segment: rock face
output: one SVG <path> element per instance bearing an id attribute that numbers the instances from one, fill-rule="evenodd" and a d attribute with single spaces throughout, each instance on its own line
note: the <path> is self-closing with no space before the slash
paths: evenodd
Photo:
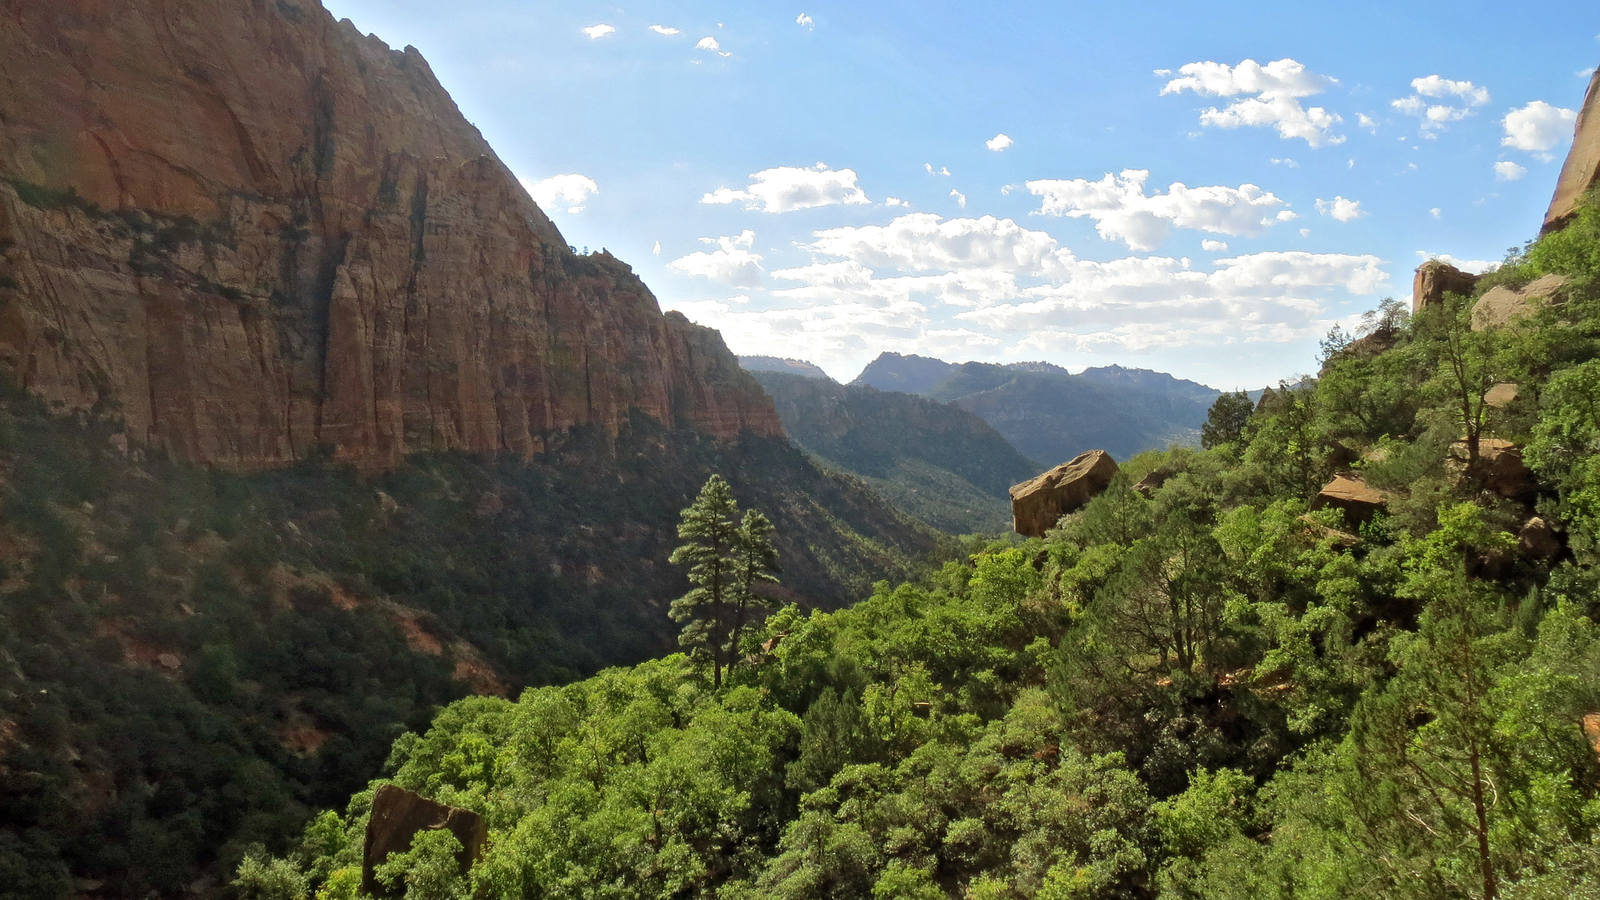
<path id="1" fill-rule="evenodd" d="M 1359 476 L 1352 474 L 1342 474 L 1337 476 L 1318 493 L 1312 504 L 1314 509 L 1335 508 L 1343 510 L 1347 521 L 1353 525 L 1368 522 L 1378 513 L 1386 509 L 1388 498 L 1383 492 L 1367 484 Z"/>
<path id="2" fill-rule="evenodd" d="M 1412 313 L 1417 314 L 1425 308 L 1442 302 L 1446 292 L 1467 295 L 1471 293 L 1479 277 L 1463 271 L 1447 263 L 1435 259 L 1424 263 L 1416 269 L 1413 284 Z"/>
<path id="3" fill-rule="evenodd" d="M 1520 289 L 1515 289 L 1505 286 L 1497 286 L 1487 291 L 1474 305 L 1471 312 L 1471 329 L 1477 331 L 1506 326 L 1532 314 L 1540 303 L 1555 303 L 1561 301 L 1560 293 L 1567 283 L 1567 277 L 1556 274 L 1550 274 L 1537 279 Z"/>
<path id="4" fill-rule="evenodd" d="M 1119 469 L 1110 454 L 1102 450 L 1091 450 L 1010 489 L 1015 531 L 1026 536 L 1038 537 L 1054 526 L 1060 517 L 1081 508 L 1106 488 Z"/>
<path id="5" fill-rule="evenodd" d="M 1548 233 L 1561 227 L 1576 211 L 1578 204 L 1588 189 L 1600 181 L 1600 69 L 1592 75 L 1576 124 L 1573 143 L 1560 175 L 1552 200 L 1545 217 L 1541 233 Z"/>
<path id="6" fill-rule="evenodd" d="M 424 830 L 449 830 L 460 842 L 463 848 L 457 858 L 463 873 L 477 860 L 483 849 L 487 836 L 487 824 L 477 812 L 438 803 L 396 785 L 383 785 L 376 792 L 363 846 L 362 890 L 375 897 L 391 896 L 375 878 L 375 868 L 387 859 L 389 853 L 409 851 L 415 834 Z"/>
<path id="7" fill-rule="evenodd" d="M 157 5 L 57 0 L 13 7 L 0 36 L 0 253 L 0 369 L 52 404 L 119 411 L 132 438 L 186 460 L 247 468 L 276 465 L 320 452 L 367 466 L 387 466 L 409 451 L 445 449 L 530 455 L 552 434 L 581 424 L 616 430 L 632 411 L 720 436 L 782 434 L 773 406 L 712 331 L 660 312 L 654 297 L 626 265 L 605 252 L 579 257 L 458 110 L 415 48 L 397 51 L 333 18 L 313 0 L 170 0 Z"/>
<path id="8" fill-rule="evenodd" d="M 1523 460 L 1521 448 L 1509 440 L 1490 437 L 1480 437 L 1478 447 L 1478 468 L 1472 475 L 1480 480 L 1483 487 L 1502 497 L 1510 499 L 1530 499 L 1536 490 L 1535 479 Z M 1463 462 L 1468 456 L 1465 441 L 1457 441 L 1452 447 L 1452 457 Z M 1466 467 L 1462 466 L 1463 478 L 1467 475 Z"/>

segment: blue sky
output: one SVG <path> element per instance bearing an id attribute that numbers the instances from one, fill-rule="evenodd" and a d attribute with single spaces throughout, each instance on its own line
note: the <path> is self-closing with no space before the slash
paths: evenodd
<path id="1" fill-rule="evenodd" d="M 1116 363 L 1162 370 L 1224 388 L 1260 386 L 1313 368 L 1316 342 L 1335 322 L 1351 323 L 1384 296 L 1408 297 L 1412 270 L 1429 253 L 1482 266 L 1535 234 L 1569 143 L 1590 68 L 1600 61 L 1600 9 L 1589 3 L 1238 4 L 906 3 L 531 3 L 502 0 L 324 0 L 331 11 L 396 46 L 416 45 L 458 103 L 577 248 L 606 248 L 635 267 L 664 307 L 721 330 L 733 350 L 809 359 L 846 381 L 882 350 L 989 361 L 1044 360 L 1071 368 Z"/>

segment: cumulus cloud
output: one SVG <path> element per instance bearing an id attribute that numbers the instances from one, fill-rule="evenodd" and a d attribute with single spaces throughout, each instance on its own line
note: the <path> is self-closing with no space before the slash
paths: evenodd
<path id="1" fill-rule="evenodd" d="M 955 200 L 958 206 L 963 209 L 966 207 L 967 199 L 965 195 L 956 189 L 952 189 L 949 194 L 950 197 Z"/>
<path id="2" fill-rule="evenodd" d="M 936 169 L 932 163 L 925 163 L 924 166 L 926 172 L 931 175 L 935 175 L 945 177 L 949 177 L 951 173 L 948 167 L 940 167 Z"/>
<path id="3" fill-rule="evenodd" d="M 1337 196 L 1331 200 L 1316 199 L 1315 204 L 1317 211 L 1321 214 L 1332 218 L 1340 222 L 1349 222 L 1364 215 L 1359 201 L 1347 199 L 1341 196 Z"/>
<path id="4" fill-rule="evenodd" d="M 702 196 L 699 203 L 713 205 L 742 203 L 746 209 L 775 213 L 833 205 L 856 205 L 870 203 L 869 199 L 857 183 L 857 174 L 851 169 L 834 170 L 819 162 L 813 167 L 775 167 L 752 173 L 750 185 L 741 190 L 721 187 Z"/>
<path id="5" fill-rule="evenodd" d="M 1268 160 L 1273 165 L 1281 166 L 1292 169 L 1299 167 L 1299 163 L 1293 158 L 1275 158 Z"/>
<path id="6" fill-rule="evenodd" d="M 1072 257 L 1047 233 L 1024 228 L 1013 220 L 992 217 L 943 219 L 934 213 L 910 213 L 896 218 L 885 225 L 841 227 L 815 231 L 812 241 L 801 248 L 820 256 L 848 259 L 875 269 L 890 269 L 902 272 L 955 271 L 989 269 L 1040 276 L 1063 271 L 1064 262 Z"/>
<path id="7" fill-rule="evenodd" d="M 1362 113 L 1358 115 L 1358 126 L 1375 134 L 1377 130 L 1377 124 L 1375 120 L 1366 114 Z"/>
<path id="8" fill-rule="evenodd" d="M 708 251 L 696 251 L 667 263 L 670 270 L 734 287 L 754 287 L 760 283 L 764 272 L 762 265 L 763 257 L 751 250 L 754 240 L 754 232 L 745 229 L 739 235 L 700 239 L 702 243 L 713 245 L 716 249 Z"/>
<path id="9" fill-rule="evenodd" d="M 1504 135 L 1501 141 L 1502 146 L 1537 154 L 1545 154 L 1564 142 L 1571 139 L 1576 118 L 1575 110 L 1553 106 L 1541 100 L 1535 100 L 1522 107 L 1511 110 L 1502 120 Z"/>
<path id="10" fill-rule="evenodd" d="M 1391 101 L 1391 107 L 1402 113 L 1420 119 L 1419 130 L 1423 137 L 1433 139 L 1451 122 L 1458 121 L 1471 115 L 1474 109 L 1488 103 L 1491 97 L 1488 90 L 1469 81 L 1451 80 L 1436 74 L 1414 78 L 1411 82 L 1413 94 Z"/>
<path id="11" fill-rule="evenodd" d="M 1210 107 L 1200 113 L 1201 126 L 1229 129 L 1241 127 L 1272 127 L 1285 139 L 1302 139 L 1312 148 L 1341 143 L 1346 139 L 1332 131 L 1343 119 L 1321 107 L 1306 107 L 1301 101 L 1322 92 L 1337 83 L 1336 79 L 1314 73 L 1296 60 L 1285 58 L 1262 65 L 1249 58 L 1234 66 L 1212 61 L 1194 62 L 1180 67 L 1177 77 L 1168 81 L 1161 90 L 1162 95 L 1192 91 L 1200 96 L 1240 97 L 1222 108 Z"/>
<path id="12" fill-rule="evenodd" d="M 909 202 L 900 198 L 892 196 L 885 197 L 884 205 L 887 207 L 909 207 Z"/>
<path id="13" fill-rule="evenodd" d="M 662 250 L 661 244 L 659 240 L 656 240 L 653 245 L 651 252 L 653 256 L 658 256 L 661 254 Z"/>
<path id="14" fill-rule="evenodd" d="M 648 27 L 651 31 L 664 36 L 673 36 L 681 33 L 679 28 L 657 24 Z"/>
<path id="15" fill-rule="evenodd" d="M 519 177 L 520 183 L 539 206 L 545 210 L 564 207 L 569 214 L 581 213 L 588 198 L 599 192 L 596 182 L 588 176 L 576 173 L 557 174 L 538 181 Z"/>
<path id="16" fill-rule="evenodd" d="M 1439 260 L 1471 274 L 1482 274 L 1500 268 L 1501 262 L 1489 260 L 1462 259 L 1446 253 L 1434 253 L 1423 250 L 1419 250 L 1414 252 L 1418 259 L 1423 261 L 1432 260 Z"/>
<path id="17" fill-rule="evenodd" d="M 1434 207 L 1429 210 L 1430 216 L 1436 220 L 1442 219 L 1442 208 Z"/>
<path id="18" fill-rule="evenodd" d="M 808 30 L 814 30 L 814 20 L 807 14 L 802 12 L 795 19 L 796 24 Z"/>
<path id="19" fill-rule="evenodd" d="M 1226 252 L 1229 248 L 1228 242 L 1211 239 L 1205 239 L 1201 241 L 1202 250 L 1209 252 Z"/>
<path id="20" fill-rule="evenodd" d="M 1014 142 L 1012 138 L 1003 132 L 997 134 L 992 138 L 986 141 L 985 145 L 990 151 L 997 152 L 1002 152 L 1012 146 Z"/>
<path id="21" fill-rule="evenodd" d="M 1519 180 L 1527 173 L 1527 169 L 1513 161 L 1498 161 L 1492 165 L 1496 180 L 1509 182 Z"/>
<path id="22" fill-rule="evenodd" d="M 1123 242 L 1132 249 L 1146 251 L 1156 249 L 1174 227 L 1235 236 L 1256 236 L 1277 222 L 1295 218 L 1282 199 L 1254 185 L 1188 187 L 1181 183 L 1170 184 L 1165 193 L 1145 194 L 1148 170 L 1127 170 L 1115 175 L 1108 173 L 1096 182 L 1085 179 L 1028 181 L 1025 185 L 1031 193 L 1042 198 L 1039 214 L 1093 219 L 1101 238 Z"/>
<path id="23" fill-rule="evenodd" d="M 602 23 L 582 28 L 582 32 L 592 40 L 599 39 L 611 34 L 616 31 L 615 27 L 609 24 Z"/>
<path id="24" fill-rule="evenodd" d="M 713 36 L 704 36 L 696 44 L 696 49 L 714 53 L 722 57 L 727 57 L 731 56 L 731 52 L 727 52 L 722 50 L 718 41 Z"/>

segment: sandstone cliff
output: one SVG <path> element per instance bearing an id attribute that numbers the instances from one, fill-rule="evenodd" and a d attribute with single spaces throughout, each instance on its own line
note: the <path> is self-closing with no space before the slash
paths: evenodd
<path id="1" fill-rule="evenodd" d="M 1547 233 L 1560 227 L 1573 215 L 1586 192 L 1600 181 L 1600 69 L 1592 75 L 1575 127 L 1573 144 L 1566 159 L 1543 224 L 1542 233 Z"/>
<path id="2" fill-rule="evenodd" d="M 615 430 L 632 409 L 721 437 L 783 433 L 771 403 L 712 331 L 661 313 L 653 296 L 628 267 L 608 254 L 577 256 L 456 107 L 415 48 L 397 51 L 333 18 L 313 0 L 165 0 L 159 3 L 0 0 L 0 246 L 0 367 L 53 404 L 120 411 L 132 439 L 194 461 L 261 468 L 324 452 L 366 466 L 388 466 L 410 450 L 446 449 L 531 455 L 554 433 L 585 423 Z"/>

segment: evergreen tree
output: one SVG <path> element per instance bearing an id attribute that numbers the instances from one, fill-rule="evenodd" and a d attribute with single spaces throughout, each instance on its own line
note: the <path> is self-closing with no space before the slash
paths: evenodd
<path id="1" fill-rule="evenodd" d="M 1201 443 L 1203 448 L 1207 449 L 1239 440 L 1255 406 L 1244 391 L 1221 394 L 1209 409 L 1207 421 L 1202 425 Z"/>
<path id="2" fill-rule="evenodd" d="M 686 542 L 673 551 L 669 562 L 687 567 L 692 590 L 672 602 L 669 613 L 674 621 L 685 623 L 678 641 L 693 653 L 702 653 L 712 661 L 714 686 L 721 687 L 723 671 L 735 662 L 743 630 L 754 610 L 765 603 L 753 590 L 760 581 L 776 582 L 777 554 L 772 540 L 773 526 L 761 511 L 752 510 L 741 516 L 729 485 L 720 475 L 712 474 L 693 503 L 682 511 L 677 535 Z"/>

